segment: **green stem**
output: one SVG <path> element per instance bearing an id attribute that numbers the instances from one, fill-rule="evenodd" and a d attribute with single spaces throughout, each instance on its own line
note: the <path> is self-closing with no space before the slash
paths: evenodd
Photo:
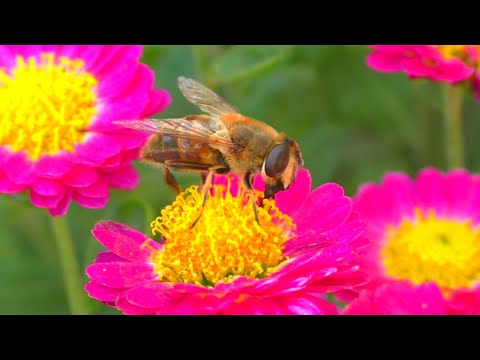
<path id="1" fill-rule="evenodd" d="M 448 169 L 464 167 L 464 145 L 462 119 L 462 87 L 449 84 L 446 84 L 444 94 L 444 106 L 445 128 L 445 143 L 447 166 Z"/>
<path id="2" fill-rule="evenodd" d="M 71 314 L 79 315 L 82 314 L 88 314 L 88 311 L 86 303 L 86 296 L 81 285 L 78 268 L 78 263 L 74 253 L 72 241 L 65 215 L 61 217 L 51 217 L 54 235 L 56 242 L 59 257 L 62 270 L 65 288 L 67 294 L 70 311 Z"/>

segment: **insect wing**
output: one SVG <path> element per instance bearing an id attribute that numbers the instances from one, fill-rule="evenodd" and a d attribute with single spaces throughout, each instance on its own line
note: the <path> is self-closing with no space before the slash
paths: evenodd
<path id="1" fill-rule="evenodd" d="M 225 126 L 221 122 L 205 116 L 190 116 L 185 118 L 171 119 L 153 119 L 116 121 L 115 124 L 128 128 L 154 134 L 167 135 L 169 136 L 194 140 L 209 144 L 234 148 L 236 146 L 232 141 Z"/>
<path id="2" fill-rule="evenodd" d="M 238 111 L 217 94 L 198 82 L 192 79 L 181 76 L 178 79 L 178 85 L 182 93 L 186 99 L 206 113 L 216 117 L 226 114 L 235 113 Z"/>

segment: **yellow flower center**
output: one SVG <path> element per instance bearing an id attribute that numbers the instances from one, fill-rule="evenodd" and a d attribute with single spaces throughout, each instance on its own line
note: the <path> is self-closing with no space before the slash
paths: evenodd
<path id="1" fill-rule="evenodd" d="M 225 186 L 215 184 L 213 195 L 209 195 L 201 216 L 202 196 L 198 191 L 198 186 L 192 186 L 178 196 L 174 202 L 161 211 L 161 216 L 151 223 L 152 232 L 162 234 L 164 241 L 162 250 L 152 252 L 152 260 L 155 264 L 155 270 L 160 281 L 191 283 L 206 286 L 213 286 L 220 280 L 227 282 L 233 280 L 234 276 L 240 275 L 252 278 L 262 278 L 274 271 L 286 258 L 283 254 L 283 245 L 292 235 L 294 225 L 290 217 L 281 213 L 272 200 L 265 200 L 263 208 L 258 206 L 259 226 L 255 220 L 252 204 L 245 190 L 239 189 L 238 197 L 233 197 L 227 189 L 225 196 Z M 199 215 L 200 217 L 197 223 L 190 228 Z M 256 197 L 264 195 L 258 192 Z"/>
<path id="2" fill-rule="evenodd" d="M 73 152 L 75 144 L 83 142 L 85 135 L 85 130 L 91 123 L 97 111 L 96 107 L 97 103 L 95 89 L 98 81 L 88 72 L 83 71 L 84 63 L 81 59 L 72 60 L 64 57 L 57 57 L 52 53 L 42 53 L 38 64 L 34 57 L 30 57 L 26 60 L 21 56 L 16 56 L 16 67 L 9 72 L 0 67 L 0 146 L 5 145 L 10 147 L 13 152 L 25 151 L 31 160 L 36 160 L 44 154 L 52 155 L 62 151 Z"/>
<path id="3" fill-rule="evenodd" d="M 477 66 L 479 61 L 480 51 L 480 45 L 435 45 L 440 51 L 444 58 L 448 60 L 456 58 L 461 60 L 472 66 Z M 472 53 L 476 53 L 476 59 L 472 59 L 469 55 L 469 51 Z"/>
<path id="4" fill-rule="evenodd" d="M 386 233 L 387 241 L 381 252 L 382 260 L 388 275 L 395 278 L 407 279 L 416 284 L 432 281 L 436 283 L 446 292 L 453 289 L 473 286 L 480 278 L 480 227 L 473 227 L 470 220 L 458 220 L 437 218 L 433 210 L 426 215 L 419 209 L 415 209 L 415 219 L 404 219 L 398 227 L 389 226 Z"/>

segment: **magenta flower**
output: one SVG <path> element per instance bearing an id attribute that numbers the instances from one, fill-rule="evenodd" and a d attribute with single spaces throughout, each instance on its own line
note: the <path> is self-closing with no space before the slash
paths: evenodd
<path id="1" fill-rule="evenodd" d="M 397 72 L 402 71 L 406 73 L 411 79 L 422 78 L 450 83 L 458 83 L 463 82 L 471 85 L 478 100 L 480 100 L 480 45 L 372 45 L 373 52 L 367 58 L 367 65 L 378 71 L 385 72 Z"/>
<path id="2" fill-rule="evenodd" d="M 448 313 L 447 304 L 438 287 L 433 283 L 423 284 L 416 286 L 406 282 L 395 282 L 391 283 L 386 283 L 372 291 L 363 291 L 356 300 L 351 303 L 343 310 L 343 314 L 348 315 L 368 315 L 372 314 L 383 315 L 440 315 Z"/>
<path id="3" fill-rule="evenodd" d="M 33 46 L 0 46 L 0 187 L 0 193 L 13 194 L 29 190 L 31 203 L 39 208 L 47 208 L 52 216 L 65 215 L 72 199 L 82 206 L 88 208 L 102 208 L 108 200 L 109 188 L 133 189 L 139 181 L 138 176 L 131 164 L 145 140 L 145 134 L 128 132 L 111 124 L 114 120 L 139 119 L 165 109 L 170 102 L 170 97 L 166 90 L 153 90 L 154 74 L 147 66 L 139 62 L 142 51 L 142 46 L 58 45 L 37 45 Z"/>
<path id="4" fill-rule="evenodd" d="M 289 190 L 277 194 L 276 200 L 266 200 L 263 208 L 259 208 L 260 227 L 255 221 L 252 208 L 244 190 L 237 187 L 237 180 L 231 177 L 227 184 L 224 177 L 218 177 L 199 221 L 191 230 L 189 225 L 197 218 L 202 199 L 196 188 L 192 187 L 183 192 L 172 205 L 166 207 L 152 225 L 154 231 L 162 234 L 162 242 L 156 242 L 140 232 L 125 225 L 109 221 L 99 222 L 92 231 L 96 239 L 109 250 L 98 255 L 95 261 L 85 270 L 91 280 L 85 287 L 91 297 L 115 307 L 126 314 L 335 314 L 339 310 L 323 298 L 325 293 L 350 288 L 365 281 L 355 259 L 367 241 L 357 239 L 365 227 L 352 210 L 352 203 L 339 185 L 329 183 L 310 191 L 311 181 L 309 171 L 300 170 L 296 180 Z M 261 187 L 261 180 L 256 179 L 255 188 Z"/>
<path id="5" fill-rule="evenodd" d="M 396 313 L 398 309 L 394 306 L 389 310 L 382 305 L 367 305 L 368 302 L 377 301 L 387 302 L 386 297 L 396 293 L 406 291 L 412 303 L 418 294 L 423 293 L 418 298 L 419 304 L 426 304 L 426 309 L 438 309 L 439 300 L 434 288 L 438 288 L 448 305 L 447 313 L 480 313 L 480 294 L 479 290 L 480 272 L 480 175 L 470 175 L 466 170 L 453 170 L 444 175 L 432 167 L 420 172 L 415 180 L 402 173 L 387 173 L 380 185 L 372 184 L 363 185 L 354 199 L 354 208 L 367 224 L 366 232 L 360 237 L 371 240 L 372 244 L 359 260 L 362 269 L 368 273 L 369 282 L 349 294 L 343 293 L 343 298 L 349 300 L 361 293 L 356 301 L 362 305 L 351 305 L 348 313 L 354 313 L 358 309 L 382 309 L 381 313 Z M 401 287 L 395 286 L 387 291 L 378 289 L 393 282 L 406 282 L 412 286 L 430 285 L 422 288 L 405 290 L 405 286 Z M 410 302 L 409 306 L 417 306 Z"/>

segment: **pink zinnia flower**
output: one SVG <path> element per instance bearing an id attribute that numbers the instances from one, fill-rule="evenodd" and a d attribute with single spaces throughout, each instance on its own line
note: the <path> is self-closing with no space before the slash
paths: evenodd
<path id="1" fill-rule="evenodd" d="M 142 46 L 35 45 L 31 46 L 0 46 L 0 193 L 13 194 L 29 190 L 31 203 L 35 206 L 48 209 L 53 216 L 65 215 L 72 199 L 82 206 L 89 208 L 102 208 L 108 200 L 108 188 L 131 189 L 139 182 L 138 176 L 131 164 L 145 140 L 146 134 L 129 132 L 112 125 L 113 120 L 139 119 L 165 109 L 170 102 L 170 95 L 164 90 L 153 90 L 154 74 L 147 66 L 139 62 L 142 51 Z"/>
<path id="2" fill-rule="evenodd" d="M 438 287 L 434 283 L 423 284 L 416 286 L 407 282 L 394 282 L 392 283 L 386 283 L 372 291 L 365 291 L 360 294 L 358 298 L 350 304 L 344 309 L 343 314 L 348 315 L 368 315 L 372 314 L 383 315 L 434 315 L 447 314 L 447 304 Z"/>
<path id="3" fill-rule="evenodd" d="M 367 65 L 378 71 L 385 72 L 397 72 L 402 71 L 406 73 L 411 79 L 422 78 L 450 83 L 457 83 L 464 82 L 472 86 L 478 100 L 480 100 L 480 45 L 372 45 L 373 52 L 367 58 Z"/>
<path id="4" fill-rule="evenodd" d="M 387 173 L 380 185 L 372 184 L 363 185 L 354 199 L 354 208 L 367 224 L 366 232 L 361 236 L 372 241 L 367 253 L 359 259 L 360 267 L 369 274 L 369 282 L 357 291 L 342 294 L 344 299 L 352 299 L 361 291 L 359 297 L 349 306 L 349 313 L 353 313 L 360 308 L 373 310 L 382 308 L 381 313 L 397 313 L 397 308 L 393 307 L 389 310 L 382 305 L 364 305 L 369 301 L 377 301 L 386 302 L 387 296 L 406 296 L 413 307 L 421 303 L 427 309 L 438 309 L 439 300 L 434 288 L 438 288 L 448 305 L 447 313 L 480 313 L 480 175 L 470 175 L 466 170 L 453 170 L 444 174 L 433 168 L 429 168 L 421 171 L 415 180 L 402 173 Z M 429 283 L 428 288 L 414 289 L 394 285 L 389 291 L 379 290 L 383 285 L 393 283 L 406 282 L 412 286 L 418 286 Z M 418 304 L 412 304 L 418 294 Z M 360 307 L 355 301 L 363 303 Z"/>
<path id="5" fill-rule="evenodd" d="M 338 308 L 324 299 L 324 293 L 351 288 L 365 280 L 356 263 L 359 250 L 367 242 L 357 239 L 365 227 L 352 210 L 351 199 L 345 196 L 341 187 L 330 182 L 310 192 L 311 180 L 309 172 L 302 169 L 289 190 L 277 194 L 276 200 L 266 200 L 263 208 L 259 208 L 260 226 L 255 221 L 252 207 L 243 187 L 237 187 L 237 179 L 230 177 L 227 184 L 224 176 L 217 178 L 199 221 L 190 230 L 190 225 L 197 218 L 202 200 L 196 186 L 189 188 L 152 223 L 153 230 L 162 234 L 162 242 L 156 242 L 140 232 L 118 223 L 107 221 L 99 222 L 91 232 L 109 251 L 98 254 L 96 261 L 85 270 L 91 281 L 85 287 L 91 297 L 117 308 L 126 314 L 336 314 Z M 256 189 L 262 185 L 257 176 Z"/>

